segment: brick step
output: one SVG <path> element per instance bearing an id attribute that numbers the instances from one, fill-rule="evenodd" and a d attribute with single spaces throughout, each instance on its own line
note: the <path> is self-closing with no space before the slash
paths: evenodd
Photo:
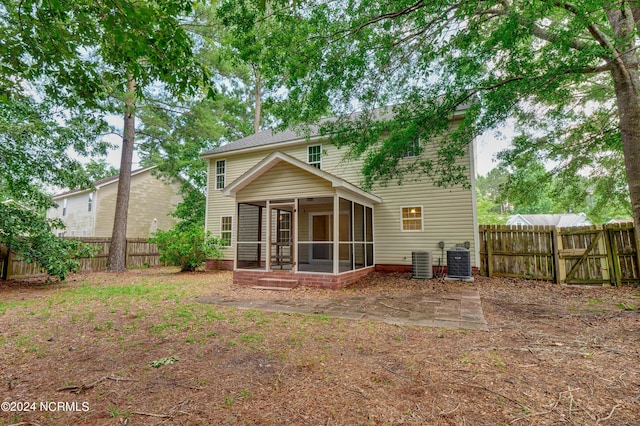
<path id="1" fill-rule="evenodd" d="M 274 287 L 290 289 L 296 288 L 298 285 L 298 281 L 294 279 L 270 278 L 260 278 L 257 282 L 257 287 Z"/>

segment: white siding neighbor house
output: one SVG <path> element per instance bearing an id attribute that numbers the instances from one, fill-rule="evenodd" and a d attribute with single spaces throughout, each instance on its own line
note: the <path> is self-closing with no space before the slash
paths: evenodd
<path id="1" fill-rule="evenodd" d="M 111 237 L 113 227 L 118 181 L 118 176 L 113 176 L 94 182 L 94 189 L 75 190 L 53 195 L 52 200 L 58 205 L 47 212 L 47 218 L 60 218 L 65 225 L 65 230 L 54 230 L 58 235 L 69 237 Z M 166 230 L 172 228 L 177 220 L 169 215 L 182 199 L 178 184 L 165 182 L 151 173 L 153 166 L 132 171 L 127 227 L 127 238 L 147 238 L 158 229 Z"/>
<path id="2" fill-rule="evenodd" d="M 340 150 L 320 136 L 300 137 L 293 130 L 276 133 L 266 130 L 201 154 L 209 163 L 207 198 L 206 230 L 226 241 L 223 259 L 217 266 L 234 270 L 234 282 L 240 284 L 266 284 L 271 280 L 294 280 L 303 285 L 334 288 L 348 285 L 371 271 L 411 271 L 413 251 L 432 251 L 434 267 L 446 265 L 446 250 L 453 247 L 468 246 L 473 268 L 478 266 L 478 239 L 475 203 L 474 160 L 473 143 L 469 144 L 462 161 L 467 168 L 471 189 L 460 186 L 444 188 L 435 186 L 429 178 L 405 179 L 402 185 L 392 182 L 384 186 L 376 185 L 369 191 L 362 190 L 361 160 L 346 160 Z M 434 156 L 439 144 L 435 141 L 426 146 L 420 156 Z M 453 127 L 461 117 L 457 115 L 451 121 Z"/>

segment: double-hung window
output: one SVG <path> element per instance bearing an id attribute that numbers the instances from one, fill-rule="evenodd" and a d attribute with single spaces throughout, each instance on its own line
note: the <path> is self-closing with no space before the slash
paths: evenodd
<path id="1" fill-rule="evenodd" d="M 401 207 L 401 230 L 405 232 L 410 232 L 423 231 L 423 210 L 422 206 L 412 206 L 408 207 Z"/>
<path id="2" fill-rule="evenodd" d="M 322 160 L 322 145 L 314 145 L 308 147 L 308 164 L 309 164 L 321 170 Z"/>
<path id="3" fill-rule="evenodd" d="M 226 160 L 217 160 L 215 166 L 215 189 L 220 190 L 224 189 L 225 185 L 226 171 Z"/>
<path id="4" fill-rule="evenodd" d="M 220 226 L 220 235 L 224 246 L 227 247 L 231 246 L 232 234 L 232 216 L 222 216 Z"/>

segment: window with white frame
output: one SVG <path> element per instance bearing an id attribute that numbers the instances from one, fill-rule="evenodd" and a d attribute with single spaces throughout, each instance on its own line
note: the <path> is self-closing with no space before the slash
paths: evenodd
<path id="1" fill-rule="evenodd" d="M 401 230 L 408 232 L 423 231 L 423 210 L 422 206 L 410 206 L 408 207 L 401 207 Z"/>
<path id="2" fill-rule="evenodd" d="M 419 140 L 416 140 L 412 141 L 411 146 L 404 154 L 404 158 L 417 157 L 420 153 L 420 149 L 421 149 Z"/>
<path id="3" fill-rule="evenodd" d="M 223 246 L 227 247 L 231 246 L 232 234 L 232 216 L 221 216 L 220 232 L 221 238 L 223 241 Z"/>
<path id="4" fill-rule="evenodd" d="M 87 211 L 90 212 L 92 211 L 93 205 L 93 193 L 90 193 L 88 196 Z"/>
<path id="5" fill-rule="evenodd" d="M 225 185 L 226 171 L 226 160 L 217 160 L 215 166 L 215 189 L 220 190 L 224 189 Z"/>
<path id="6" fill-rule="evenodd" d="M 67 212 L 68 199 L 67 201 L 66 197 L 63 201 L 63 205 L 62 216 L 66 216 Z"/>
<path id="7" fill-rule="evenodd" d="M 321 170 L 322 150 L 322 145 L 314 145 L 308 147 L 308 164 L 309 164 Z"/>

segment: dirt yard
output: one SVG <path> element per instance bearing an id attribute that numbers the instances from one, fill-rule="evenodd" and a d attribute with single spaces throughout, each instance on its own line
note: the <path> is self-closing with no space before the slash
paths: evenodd
<path id="1" fill-rule="evenodd" d="M 103 273 L 74 275 L 64 283 L 46 284 L 40 282 L 0 283 L 0 425 L 288 425 L 552 425 L 638 425 L 640 414 L 640 288 L 576 288 L 531 281 L 477 278 L 475 283 L 409 280 L 409 275 L 372 275 L 351 288 L 335 291 L 300 288 L 286 293 L 234 287 L 228 272 L 181 274 L 171 269 L 147 269 L 116 275 Z M 311 315 L 262 312 L 197 303 L 196 297 L 216 295 L 238 299 L 279 298 L 311 299 L 419 293 L 440 296 L 464 286 L 478 287 L 489 332 L 389 325 L 385 323 L 336 319 L 320 314 Z"/>

